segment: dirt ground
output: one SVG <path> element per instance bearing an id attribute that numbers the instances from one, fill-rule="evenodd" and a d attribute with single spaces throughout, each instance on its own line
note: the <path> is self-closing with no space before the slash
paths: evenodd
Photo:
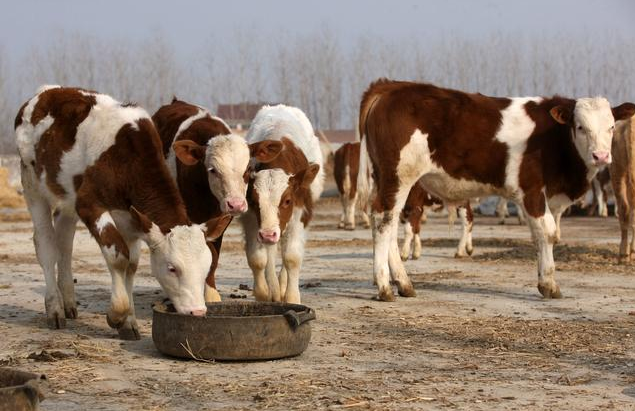
<path id="1" fill-rule="evenodd" d="M 373 301 L 371 235 L 369 230 L 343 231 L 335 229 L 339 211 L 335 201 L 326 199 L 318 208 L 308 243 L 301 282 L 312 287 L 303 288 L 303 302 L 317 310 L 311 344 L 305 353 L 296 358 L 263 362 L 205 363 L 167 358 L 157 352 L 151 339 L 151 302 L 162 297 L 158 284 L 149 274 L 147 254 L 142 258 L 134 294 L 142 337 L 140 341 L 119 341 L 104 319 L 110 293 L 110 277 L 97 247 L 84 228 L 77 231 L 74 265 L 80 318 L 68 321 L 66 329 L 55 331 L 46 328 L 43 299 L 44 279 L 33 252 L 31 222 L 23 220 L 21 211 L 5 216 L 0 225 L 0 364 L 47 374 L 51 389 L 42 405 L 42 410 L 132 410 L 371 409 L 406 410 L 417 409 L 514 410 L 559 409 L 566 410 L 635 409 L 635 284 L 630 267 L 616 265 L 618 224 L 615 218 L 564 218 L 562 245 L 556 246 L 557 277 L 565 299 L 544 301 L 537 292 L 534 255 L 527 228 L 516 225 L 514 218 L 501 227 L 494 218 L 477 216 L 474 231 L 475 255 L 468 259 L 453 259 L 459 228 L 450 229 L 444 216 L 431 215 L 423 230 L 425 238 L 422 259 L 405 263 L 417 288 L 417 298 L 399 298 L 393 303 Z M 239 284 L 251 284 L 251 274 L 245 261 L 239 225 L 233 222 L 226 239 L 217 276 L 222 295 L 250 293 L 239 289 Z"/>

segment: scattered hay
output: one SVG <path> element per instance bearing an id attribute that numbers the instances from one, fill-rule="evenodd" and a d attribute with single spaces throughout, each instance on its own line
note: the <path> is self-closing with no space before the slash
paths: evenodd
<path id="1" fill-rule="evenodd" d="M 4 167 L 0 167 L 0 208 L 23 208 L 27 206 L 24 199 L 14 188 L 9 185 L 9 170 Z"/>

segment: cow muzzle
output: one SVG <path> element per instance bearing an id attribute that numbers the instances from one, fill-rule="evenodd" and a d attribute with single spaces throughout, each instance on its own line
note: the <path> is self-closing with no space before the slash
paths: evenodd
<path id="1" fill-rule="evenodd" d="M 235 216 L 239 215 L 247 211 L 248 206 L 246 200 L 243 198 L 235 197 L 231 197 L 226 200 L 225 205 L 225 212 L 229 213 L 230 215 Z"/>
<path id="2" fill-rule="evenodd" d="M 278 231 L 276 230 L 266 230 L 262 229 L 264 230 L 259 230 L 258 235 L 258 239 L 261 243 L 266 244 L 275 244 L 279 241 L 280 235 Z"/>
<path id="3" fill-rule="evenodd" d="M 611 163 L 611 157 L 610 152 L 606 151 L 599 150 L 592 153 L 593 163 L 598 166 L 606 165 Z"/>

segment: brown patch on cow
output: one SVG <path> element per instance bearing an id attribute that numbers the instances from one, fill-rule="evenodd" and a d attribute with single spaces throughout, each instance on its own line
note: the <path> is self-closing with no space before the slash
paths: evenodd
<path id="1" fill-rule="evenodd" d="M 392 81 L 383 79 L 371 84 L 363 96 L 360 108 L 360 134 L 367 137 L 367 150 L 374 167 L 373 171 L 378 193 L 373 208 L 377 213 L 394 208 L 399 182 L 395 171 L 399 161 L 401 149 L 409 142 L 412 135 L 417 129 L 426 135 L 433 161 L 455 179 L 465 179 L 502 188 L 505 180 L 504 170 L 507 158 L 507 145 L 493 139 L 501 123 L 501 111 L 510 104 L 510 99 L 489 97 L 478 94 L 471 94 L 426 84 Z"/>
<path id="2" fill-rule="evenodd" d="M 46 172 L 46 183 L 50 191 L 61 198 L 67 193 L 57 180 L 61 164 L 61 157 L 74 146 L 78 125 L 85 120 L 96 102 L 95 96 L 82 94 L 79 89 L 67 88 L 54 88 L 45 91 L 38 95 L 38 100 L 34 107 L 32 115 L 29 121 L 35 126 L 47 116 L 51 116 L 54 120 L 52 124 L 42 135 L 35 147 L 35 171 L 39 178 L 42 172 Z"/>
<path id="3" fill-rule="evenodd" d="M 14 129 L 16 129 L 22 124 L 23 120 L 24 109 L 25 109 L 28 104 L 28 101 L 21 106 L 18 112 L 14 121 Z"/>
<path id="4" fill-rule="evenodd" d="M 344 183 L 346 176 L 346 166 L 349 166 L 349 177 L 351 186 L 348 195 L 349 199 L 353 199 L 357 193 L 357 181 L 359 168 L 360 150 L 360 142 L 354 142 L 352 143 L 346 143 L 334 152 L 334 177 L 339 191 L 341 195 L 344 195 Z"/>
<path id="5" fill-rule="evenodd" d="M 257 162 L 262 163 L 267 163 L 273 161 L 280 153 L 284 148 L 284 146 L 282 142 L 274 140 L 264 140 L 249 145 L 250 157 L 254 158 Z"/>
<path id="6" fill-rule="evenodd" d="M 401 222 L 410 224 L 415 235 L 419 234 L 422 220 L 424 215 L 425 207 L 443 206 L 443 201 L 429 194 L 419 183 L 413 185 L 410 191 L 405 204 L 401 212 L 400 217 Z"/>
<path id="7" fill-rule="evenodd" d="M 587 180 L 587 167 L 577 151 L 572 138 L 572 121 L 562 123 L 554 116 L 553 111 L 573 112 L 575 100 L 556 97 L 545 99 L 539 103 L 529 102 L 524 106 L 528 115 L 536 124 L 534 131 L 528 140 L 527 145 L 520 168 L 519 177 L 519 186 L 524 192 L 524 205 L 530 215 L 536 217 L 543 215 L 545 210 L 545 197 L 541 188 L 546 185 L 546 193 L 548 198 L 558 194 L 564 194 L 572 200 L 581 197 L 589 189 L 590 184 Z"/>
<path id="8" fill-rule="evenodd" d="M 122 254 L 127 261 L 129 258 L 129 250 L 127 245 L 119 232 L 114 225 L 108 224 L 99 232 L 95 229 L 89 230 L 98 241 L 101 246 L 106 248 L 113 247 L 118 254 Z"/>
<path id="9" fill-rule="evenodd" d="M 633 157 L 633 149 L 635 146 L 635 116 L 628 120 L 617 123 L 615 130 L 611 149 L 613 160 L 609 167 L 611 183 L 615 194 L 617 211 L 620 227 L 621 240 L 620 244 L 619 259 L 619 263 L 626 263 L 632 261 L 635 250 L 632 245 L 635 245 L 635 241 L 631 236 L 631 241 L 629 244 L 629 232 L 633 224 L 632 217 L 633 211 L 635 207 L 635 160 Z"/>

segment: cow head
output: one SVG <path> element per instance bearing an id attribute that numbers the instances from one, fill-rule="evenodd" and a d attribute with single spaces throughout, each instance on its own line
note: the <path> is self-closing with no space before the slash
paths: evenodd
<path id="1" fill-rule="evenodd" d="M 202 316 L 207 312 L 204 297 L 204 288 L 205 280 L 212 262 L 212 256 L 206 242 L 204 225 L 181 225 L 173 227 L 167 234 L 163 234 L 158 226 L 149 220 L 149 218 L 131 206 L 130 211 L 133 222 L 143 234 L 143 240 L 149 245 L 151 260 L 151 270 L 177 311 L 182 314 Z"/>
<path id="2" fill-rule="evenodd" d="M 319 170 L 319 164 L 311 163 L 308 167 L 292 175 L 279 168 L 261 170 L 253 174 L 249 200 L 256 214 L 259 226 L 258 239 L 261 243 L 274 244 L 278 242 L 280 237 L 291 217 L 295 208 L 302 210 L 304 206 L 304 200 L 313 181 Z"/>
<path id="3" fill-rule="evenodd" d="M 611 163 L 611 145 L 616 121 L 627 119 L 635 113 L 635 105 L 631 103 L 625 103 L 617 107 L 611 108 L 609 102 L 605 98 L 597 97 L 595 98 L 581 98 L 576 100 L 574 104 L 567 104 L 559 105 L 551 109 L 551 116 L 559 123 L 568 125 L 571 129 L 574 143 L 581 157 L 589 167 L 599 167 Z"/>
<path id="4" fill-rule="evenodd" d="M 211 192 L 216 197 L 220 204 L 221 211 L 234 216 L 244 213 L 248 207 L 246 199 L 248 169 L 251 156 L 263 163 L 270 161 L 280 152 L 282 145 L 278 142 L 264 142 L 248 145 L 242 137 L 230 134 L 217 136 L 209 140 L 207 146 L 202 146 L 191 140 L 183 140 L 177 141 L 172 145 L 176 156 L 182 163 L 192 166 L 202 161 L 207 173 L 208 181 Z"/>

